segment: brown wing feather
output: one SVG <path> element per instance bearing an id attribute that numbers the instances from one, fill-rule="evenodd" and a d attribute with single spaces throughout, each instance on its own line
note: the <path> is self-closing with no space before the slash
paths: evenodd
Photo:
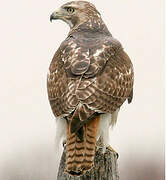
<path id="1" fill-rule="evenodd" d="M 66 73 L 64 69 L 64 63 L 62 60 L 61 54 L 61 49 L 59 48 L 55 54 L 52 61 L 50 65 L 49 71 L 50 71 L 47 78 L 47 88 L 49 100 L 52 110 L 55 116 L 63 116 L 61 117 L 68 115 L 74 110 L 78 103 L 78 99 L 76 97 L 74 93 L 76 85 L 76 84 L 75 80 L 74 82 L 68 78 Z"/>
<path id="2" fill-rule="evenodd" d="M 128 98 L 130 98 L 133 86 L 133 68 L 130 60 L 126 53 L 122 50 L 120 50 L 112 56 L 110 58 L 107 62 L 107 63 L 103 71 L 100 75 L 96 77 L 96 84 L 92 85 L 96 88 L 96 93 L 98 90 L 98 95 L 95 102 L 91 104 L 88 106 L 94 108 L 97 107 L 99 111 L 100 110 L 104 112 L 111 113 L 121 106 L 124 101 Z"/>
<path id="3" fill-rule="evenodd" d="M 84 123 L 88 119 L 96 112 L 103 113 L 111 113 L 121 106 L 126 99 L 128 99 L 130 103 L 132 99 L 133 77 L 133 67 L 131 62 L 127 54 L 123 50 L 120 43 L 112 37 L 105 37 L 100 40 L 92 40 L 89 49 L 88 44 L 84 43 L 84 39 L 82 40 L 76 36 L 75 38 L 68 38 L 63 42 L 61 46 L 56 53 L 51 63 L 50 68 L 50 75 L 48 75 L 47 85 L 49 98 L 52 109 L 55 116 L 59 116 L 66 117 L 71 124 L 71 132 L 77 131 Z"/>

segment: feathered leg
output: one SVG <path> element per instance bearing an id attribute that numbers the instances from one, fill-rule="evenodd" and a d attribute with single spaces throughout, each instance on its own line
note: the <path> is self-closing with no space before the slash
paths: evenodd
<path id="1" fill-rule="evenodd" d="M 63 118 L 56 118 L 56 127 L 55 142 L 55 152 L 56 150 L 55 157 L 56 161 L 58 166 L 57 166 L 55 170 L 56 178 L 57 178 L 59 166 L 60 162 L 63 149 L 62 147 L 63 147 L 62 145 L 64 141 L 66 138 L 66 120 Z"/>
<path id="2" fill-rule="evenodd" d="M 116 122 L 117 118 L 117 115 L 119 111 L 119 108 L 116 112 L 111 115 L 112 114 L 105 114 L 101 116 L 101 118 L 99 130 L 98 135 L 97 148 L 102 148 L 102 152 L 105 153 L 107 147 L 110 151 L 111 151 L 116 153 L 118 157 L 118 153 L 109 145 L 110 138 L 109 134 L 109 130 L 110 126 L 114 126 Z"/>

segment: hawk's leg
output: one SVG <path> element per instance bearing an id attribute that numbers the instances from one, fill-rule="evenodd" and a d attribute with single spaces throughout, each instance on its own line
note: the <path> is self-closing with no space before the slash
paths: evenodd
<path id="1" fill-rule="evenodd" d="M 56 133 L 55 138 L 56 148 L 60 148 L 61 144 L 61 143 L 66 144 L 64 143 L 66 139 L 66 120 L 63 118 L 56 118 Z"/>
<path id="2" fill-rule="evenodd" d="M 105 153 L 106 149 L 106 148 L 110 150 L 112 152 L 116 153 L 118 158 L 118 154 L 109 144 L 109 127 L 116 122 L 116 119 L 114 123 L 110 123 L 110 121 L 113 121 L 113 117 L 109 114 L 105 114 L 101 116 L 103 117 L 102 118 L 100 122 L 100 125 L 98 133 L 98 139 L 96 144 L 96 148 L 98 149 L 102 148 L 102 152 Z M 117 116 L 116 117 L 117 119 Z"/>
<path id="3" fill-rule="evenodd" d="M 59 173 L 58 172 L 59 165 L 61 157 L 62 151 L 63 151 L 62 147 L 62 143 L 65 138 L 66 140 L 66 120 L 63 118 L 56 118 L 56 129 L 55 134 L 56 132 L 55 137 L 55 149 L 56 147 L 55 159 L 58 165 L 55 169 L 55 174 Z"/>
<path id="4" fill-rule="evenodd" d="M 103 114 L 102 116 L 101 114 L 100 128 L 99 126 L 98 136 L 98 140 L 96 144 L 97 148 L 102 148 L 103 155 L 105 153 L 107 145 L 108 145 L 109 141 L 109 129 L 110 125 L 109 123 L 111 116 L 110 114 Z"/>

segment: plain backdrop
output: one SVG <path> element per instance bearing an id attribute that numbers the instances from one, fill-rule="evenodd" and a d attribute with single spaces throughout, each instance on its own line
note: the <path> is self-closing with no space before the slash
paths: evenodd
<path id="1" fill-rule="evenodd" d="M 17 0 L 13 1 L 8 0 L 1 2 L 0 13 L 0 81 L 1 85 L 0 92 L 0 180 L 55 180 L 54 170 L 56 166 L 54 141 L 55 131 L 55 119 L 52 113 L 47 99 L 46 78 L 49 65 L 54 54 L 60 44 L 66 37 L 69 31 L 69 27 L 64 22 L 60 21 L 49 22 L 50 14 L 66 1 L 60 0 L 49 0 L 45 1 L 37 0 Z M 111 132 L 111 145 L 120 155 L 118 162 L 120 175 L 121 180 L 164 180 L 164 72 L 164 29 L 163 25 L 164 17 L 164 1 L 150 0 L 93 0 L 92 3 L 94 3 L 101 14 L 104 21 L 115 38 L 119 40 L 130 57 L 134 65 L 135 74 L 134 95 L 133 103 L 129 105 L 125 103 L 120 111 L 117 124 Z"/>

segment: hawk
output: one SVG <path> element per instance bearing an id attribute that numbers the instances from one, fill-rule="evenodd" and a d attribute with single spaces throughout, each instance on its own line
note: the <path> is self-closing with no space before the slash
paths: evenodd
<path id="1" fill-rule="evenodd" d="M 57 120 L 57 141 L 60 141 L 61 137 L 66 134 L 66 172 L 71 175 L 75 175 L 80 176 L 93 167 L 94 163 L 95 147 L 97 139 L 101 136 L 104 144 L 103 151 L 104 152 L 107 145 L 108 145 L 109 127 L 114 125 L 116 122 L 119 109 L 126 99 L 129 104 L 132 100 L 133 94 L 133 66 L 130 59 L 123 49 L 119 41 L 112 36 L 102 19 L 100 14 L 93 4 L 86 1 L 72 1 L 63 5 L 50 16 L 50 20 L 60 19 L 67 23 L 70 27 L 70 31 L 66 39 L 61 44 L 59 48 L 56 52 L 49 67 L 49 72 L 47 80 L 48 97 L 53 113 Z"/>

